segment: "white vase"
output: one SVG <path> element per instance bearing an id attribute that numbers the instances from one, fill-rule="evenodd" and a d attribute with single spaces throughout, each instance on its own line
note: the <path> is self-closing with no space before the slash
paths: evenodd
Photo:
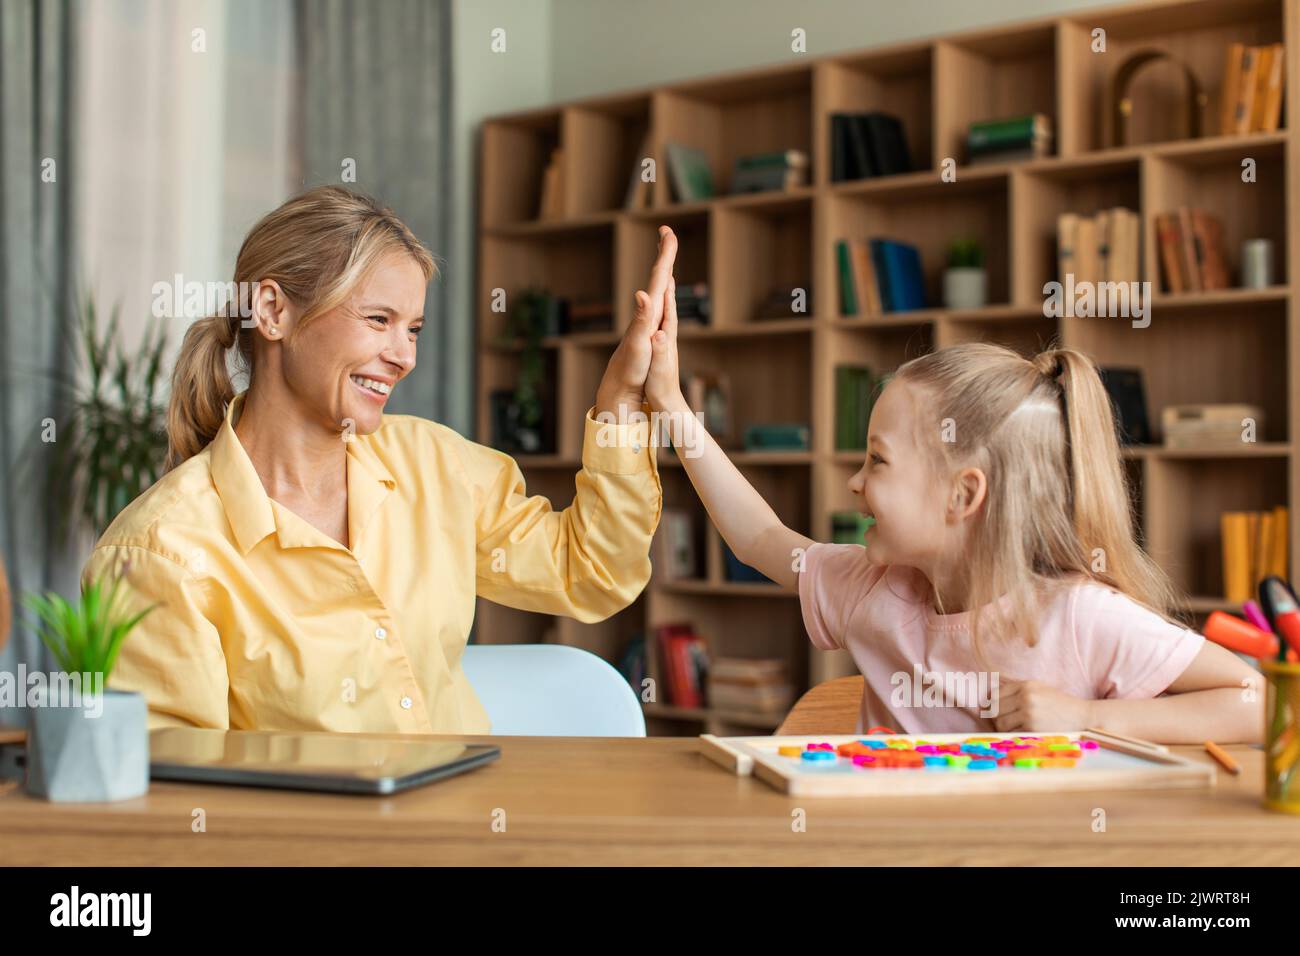
<path id="1" fill-rule="evenodd" d="M 983 268 L 960 267 L 946 269 L 943 278 L 943 298 L 945 307 L 951 309 L 974 309 L 983 307 L 987 302 L 987 273 Z"/>
<path id="2" fill-rule="evenodd" d="M 88 695 L 77 705 L 52 706 L 47 689 L 32 710 L 26 753 L 28 793 L 57 802 L 102 802 L 124 800 L 146 794 L 149 783 L 149 742 L 146 700 L 140 693 L 105 690 L 97 700 Z"/>

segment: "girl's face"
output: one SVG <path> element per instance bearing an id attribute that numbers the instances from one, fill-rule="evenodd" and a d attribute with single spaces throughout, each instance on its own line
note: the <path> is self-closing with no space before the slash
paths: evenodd
<path id="1" fill-rule="evenodd" d="M 932 428 L 938 441 L 941 422 L 925 416 L 923 395 L 904 380 L 891 380 L 873 407 L 869 424 L 868 447 L 864 467 L 850 479 L 848 487 L 858 498 L 862 513 L 875 518 L 864 539 L 872 563 L 911 566 L 927 571 L 935 567 L 944 551 L 950 529 L 945 517 L 945 495 L 935 476 L 928 453 L 917 445 Z"/>

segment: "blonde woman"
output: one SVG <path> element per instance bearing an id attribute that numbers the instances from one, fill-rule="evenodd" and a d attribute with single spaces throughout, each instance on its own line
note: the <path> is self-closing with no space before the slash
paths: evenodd
<path id="1" fill-rule="evenodd" d="M 865 678 L 859 730 L 879 725 L 908 733 L 1073 730 L 1095 727 L 1168 742 L 1258 741 L 1263 719 L 1260 695 L 1243 693 L 1260 675 L 1239 658 L 1165 616 L 1176 599 L 1168 579 L 1135 542 L 1111 406 L 1094 365 L 1078 351 L 1057 348 L 1028 360 L 1001 346 L 975 343 L 941 350 L 902 364 L 872 409 L 865 463 L 848 484 L 863 513 L 875 519 L 861 544 L 818 544 L 784 525 L 691 415 L 677 384 L 676 317 L 670 293 L 645 391 L 652 408 L 689 427 L 682 462 L 716 525 L 737 556 L 779 583 L 798 590 L 805 626 L 816 647 L 848 649 Z"/>
<path id="2" fill-rule="evenodd" d="M 528 497 L 516 462 L 431 420 L 383 413 L 388 397 L 415 366 L 427 282 L 437 274 L 432 256 L 393 212 L 343 188 L 323 186 L 292 199 L 254 225 L 239 251 L 233 280 L 254 290 L 247 319 L 225 313 L 198 321 L 186 333 L 174 373 L 168 418 L 169 472 L 114 520 L 85 567 L 83 579 L 123 572 L 138 601 L 158 605 L 123 645 L 110 685 L 146 695 L 151 726 L 420 733 L 486 733 L 490 722 L 460 666 L 478 596 L 526 610 L 599 621 L 632 602 L 649 578 L 648 548 L 661 510 L 661 488 L 645 424 L 599 424 L 592 416 L 641 408 L 652 333 L 660 323 L 677 240 L 665 226 L 647 292 L 638 292 L 636 317 L 608 365 L 588 415 L 574 502 L 559 513 L 543 497 Z M 231 351 L 249 373 L 248 389 L 236 396 L 226 364 Z"/>

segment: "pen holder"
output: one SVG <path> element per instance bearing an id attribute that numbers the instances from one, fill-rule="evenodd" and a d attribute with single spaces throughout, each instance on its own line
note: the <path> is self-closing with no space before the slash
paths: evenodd
<path id="1" fill-rule="evenodd" d="M 1266 680 L 1265 738 L 1265 805 L 1272 810 L 1300 814 L 1300 743 L 1300 664 L 1265 661 L 1261 663 Z"/>

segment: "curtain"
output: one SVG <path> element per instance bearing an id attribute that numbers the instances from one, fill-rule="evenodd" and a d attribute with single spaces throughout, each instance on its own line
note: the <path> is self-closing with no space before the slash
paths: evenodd
<path id="1" fill-rule="evenodd" d="M 69 372 L 71 354 L 58 329 L 74 307 L 70 219 L 72 207 L 75 36 L 71 0 L 5 0 L 0 5 L 0 343 L 0 542 L 15 604 L 24 591 L 56 590 L 65 595 L 77 594 L 81 551 L 79 545 L 64 546 L 54 537 L 56 503 L 41 493 L 40 480 L 52 446 L 40 440 L 44 421 L 53 420 L 56 428 L 66 411 L 53 377 Z M 20 662 L 30 670 L 49 670 L 52 662 L 37 636 L 23 623 L 29 616 L 16 606 L 10 642 L 0 654 L 0 670 L 13 674 Z M 0 722 L 26 726 L 27 709 L 0 710 Z"/>
<path id="2" fill-rule="evenodd" d="M 393 209 L 434 254 L 441 275 L 431 283 L 426 293 L 425 320 L 416 368 L 395 392 L 387 411 L 439 419 L 457 428 L 469 420 L 458 398 L 469 393 L 470 355 L 453 353 L 450 343 L 470 341 L 465 335 L 452 336 L 452 323 L 469 321 L 449 315 L 448 270 L 464 266 L 444 260 L 451 238 L 451 13 L 449 0 L 297 0 L 297 15 L 303 187 L 337 183 L 369 194 Z"/>

